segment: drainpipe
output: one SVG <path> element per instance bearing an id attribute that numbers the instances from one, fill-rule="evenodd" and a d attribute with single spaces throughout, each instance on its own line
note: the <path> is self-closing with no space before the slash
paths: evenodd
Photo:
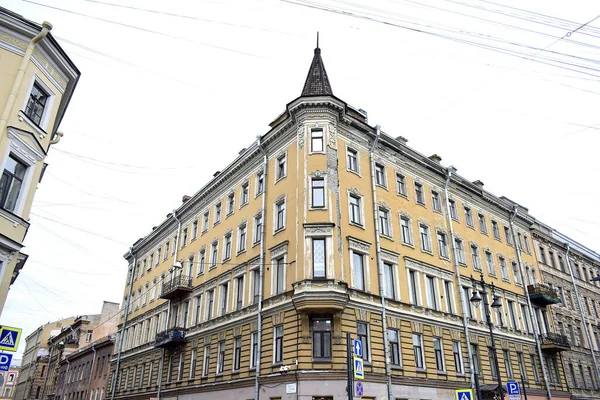
<path id="1" fill-rule="evenodd" d="M 263 285 L 264 268 L 265 260 L 265 249 L 266 231 L 265 222 L 267 189 L 268 185 L 267 173 L 268 171 L 268 156 L 266 150 L 262 146 L 261 141 L 261 137 L 257 135 L 257 143 L 263 154 L 263 174 L 264 184 L 262 196 L 262 202 L 261 225 L 262 227 L 260 249 L 259 278 L 259 294 L 257 316 L 257 352 L 254 399 L 259 400 L 259 383 L 261 364 L 262 336 Z"/>
<path id="2" fill-rule="evenodd" d="M 50 366 L 52 355 L 54 349 L 54 345 L 53 343 L 50 347 L 50 350 L 48 360 L 48 364 L 45 378 L 44 379 L 44 385 L 42 389 L 41 398 L 42 399 L 44 399 L 45 392 L 46 390 L 48 377 L 50 374 Z"/>
<path id="3" fill-rule="evenodd" d="M 172 212 L 173 218 L 177 221 L 178 225 L 177 229 L 177 233 L 174 245 L 175 246 L 174 253 L 173 264 L 175 265 L 177 261 L 180 234 L 182 225 L 181 220 L 177 217 L 175 208 Z M 162 377 L 164 365 L 165 351 L 164 346 L 161 350 L 161 358 L 160 358 L 158 375 L 157 400 L 160 400 L 162 381 Z M 167 313 L 165 321 L 165 330 L 168 330 L 170 315 L 171 305 L 171 301 L 169 298 L 167 305 Z M 171 279 L 173 279 L 175 274 L 171 274 Z M 170 271 L 174 271 L 172 267 Z"/>
<path id="4" fill-rule="evenodd" d="M 94 354 L 90 371 L 90 375 L 88 380 L 87 391 L 88 396 L 90 392 L 91 381 L 95 363 L 97 351 L 95 349 L 95 343 L 92 343 L 92 347 L 91 347 Z"/>
<path id="5" fill-rule="evenodd" d="M 534 328 L 534 338 L 543 373 L 546 391 L 546 396 L 548 400 L 552 399 L 551 391 L 548 380 L 548 372 L 543 358 L 540 340 L 541 336 L 541 330 L 529 296 L 528 286 L 526 284 L 523 265 L 521 255 L 521 249 L 517 240 L 517 239 L 514 227 L 514 222 L 516 218 L 518 210 L 518 206 L 514 205 L 513 210 L 510 216 L 510 226 L 513 244 L 516 252 L 522 284 L 524 288 L 526 299 Z"/>
<path id="6" fill-rule="evenodd" d="M 468 303 L 469 299 L 463 298 L 463 289 L 459 263 L 456 255 L 457 253 L 456 245 L 454 237 L 454 232 L 450 207 L 448 189 L 451 179 L 452 173 L 457 170 L 453 166 L 449 166 L 447 169 L 446 179 L 444 189 L 447 221 L 449 227 L 453 261 L 459 294 L 458 297 L 461 305 L 463 325 L 467 347 L 467 352 L 470 363 L 470 371 L 471 387 L 475 389 L 475 374 L 474 361 L 470 342 L 468 308 L 466 308 L 471 306 Z"/>
<path id="7" fill-rule="evenodd" d="M 67 383 L 69 379 L 70 361 L 69 363 L 68 356 L 66 356 L 65 358 L 65 362 L 66 360 L 68 366 L 67 369 L 65 376 L 65 380 L 64 378 L 63 383 L 61 386 L 61 392 L 60 397 L 63 397 L 64 393 L 64 388 Z M 61 360 L 57 360 L 57 364 L 59 361 Z"/>
<path id="8" fill-rule="evenodd" d="M 589 333 L 587 320 L 583 311 L 583 307 L 581 303 L 581 300 L 578 289 L 578 286 L 575 281 L 570 261 L 570 245 L 567 241 L 566 245 L 567 249 L 566 256 L 567 263 L 572 283 L 574 288 L 574 292 L 577 300 L 578 307 L 582 320 L 588 343 L 590 347 L 590 352 L 592 356 L 595 368 L 596 374 L 596 381 L 600 383 L 600 372 L 594 350 L 594 346 Z"/>
<path id="9" fill-rule="evenodd" d="M 119 373 L 121 354 L 125 337 L 125 331 L 127 324 L 129 315 L 129 311 L 131 306 L 131 299 L 133 291 L 133 284 L 135 272 L 137 261 L 137 257 L 133 253 L 133 247 L 130 247 L 130 255 L 133 256 L 133 261 L 129 284 L 130 286 L 129 294 L 127 300 L 125 310 L 125 317 L 123 325 L 119 339 L 118 350 L 117 355 L 116 368 L 111 386 L 112 387 L 111 394 L 111 400 L 114 400 L 117 380 Z"/>
<path id="10" fill-rule="evenodd" d="M 61 131 L 57 131 L 54 138 L 51 140 L 49 144 L 52 145 L 59 143 L 61 139 L 64 135 L 65 134 Z"/>
<path id="11" fill-rule="evenodd" d="M 11 90 L 0 117 L 0 140 L 0 144 L 4 139 L 4 132 L 7 126 L 9 117 L 12 112 L 25 75 L 26 69 L 32 56 L 34 48 L 38 42 L 48 35 L 49 32 L 52 28 L 52 24 L 46 21 L 42 22 L 42 30 L 31 40 L 26 49 L 15 77 L 13 83 Z"/>
<path id="12" fill-rule="evenodd" d="M 378 268 L 379 288 L 379 293 L 381 301 L 382 322 L 382 326 L 384 342 L 384 349 L 386 370 L 388 399 L 392 399 L 392 387 L 388 336 L 386 306 L 386 300 L 384 290 L 384 279 L 383 262 L 381 254 L 380 235 L 378 217 L 377 195 L 375 181 L 375 163 L 374 152 L 379 141 L 381 132 L 380 125 L 376 125 L 376 136 L 370 151 L 370 169 L 371 185 L 373 204 L 373 211 L 376 251 L 376 256 Z"/>

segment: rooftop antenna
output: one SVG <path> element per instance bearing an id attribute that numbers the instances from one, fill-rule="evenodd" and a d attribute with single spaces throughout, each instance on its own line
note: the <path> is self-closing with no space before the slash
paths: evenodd
<path id="1" fill-rule="evenodd" d="M 316 48 L 319 48 L 319 33 L 317 30 L 317 43 Z"/>

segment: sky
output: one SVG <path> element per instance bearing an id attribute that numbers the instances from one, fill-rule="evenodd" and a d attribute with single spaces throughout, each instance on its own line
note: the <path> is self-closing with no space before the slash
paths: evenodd
<path id="1" fill-rule="evenodd" d="M 60 129 L 66 136 L 48 152 L 48 168 L 35 196 L 25 250 L 30 259 L 10 290 L 0 324 L 23 328 L 23 339 L 42 324 L 64 317 L 100 313 L 102 301 L 122 302 L 127 265 L 122 256 L 137 239 L 149 233 L 173 209 L 179 206 L 183 195 L 191 195 L 236 157 L 240 150 L 250 145 L 302 90 L 319 31 L 323 59 L 335 96 L 368 112 L 370 125 L 380 124 L 386 134 L 406 137 L 410 146 L 425 155 L 439 154 L 444 165 L 453 165 L 464 178 L 483 181 L 487 190 L 522 204 L 535 217 L 592 249 L 599 250 L 600 226 L 597 150 L 600 146 L 600 18 L 593 2 L 582 0 L 563 1 L 503 0 L 202 0 L 191 2 L 183 0 L 4 0 L 3 6 L 39 23 L 47 19 L 55 26 L 51 32 L 83 73 Z M 26 345 L 22 338 L 18 356 Z"/>

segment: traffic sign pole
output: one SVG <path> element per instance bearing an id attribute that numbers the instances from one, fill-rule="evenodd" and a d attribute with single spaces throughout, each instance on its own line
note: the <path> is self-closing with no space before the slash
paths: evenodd
<path id="1" fill-rule="evenodd" d="M 346 333 L 347 351 L 347 390 L 348 400 L 353 400 L 353 366 L 352 353 L 353 353 L 351 337 L 349 332 Z"/>

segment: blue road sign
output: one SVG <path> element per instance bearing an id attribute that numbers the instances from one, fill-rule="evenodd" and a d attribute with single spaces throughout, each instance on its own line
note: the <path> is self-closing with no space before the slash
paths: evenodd
<path id="1" fill-rule="evenodd" d="M 363 353 L 362 343 L 361 340 L 360 340 L 355 339 L 353 342 L 354 355 L 357 357 L 361 357 L 362 359 Z"/>
<path id="2" fill-rule="evenodd" d="M 458 389 L 456 390 L 455 391 L 455 400 L 474 400 L 473 397 L 473 393 L 472 389 Z"/>
<path id="3" fill-rule="evenodd" d="M 508 395 L 520 395 L 520 388 L 518 382 L 513 382 L 507 382 L 507 387 Z"/>
<path id="4" fill-rule="evenodd" d="M 355 387 L 355 391 L 356 397 L 357 397 L 361 398 L 364 394 L 364 387 L 363 383 L 359 381 L 359 382 L 356 383 Z"/>
<path id="5" fill-rule="evenodd" d="M 0 371 L 8 371 L 10 367 L 12 359 L 12 354 L 1 353 L 0 356 Z"/>
<path id="6" fill-rule="evenodd" d="M 22 330 L 18 328 L 16 328 L 5 326 L 0 327 L 0 350 L 4 350 L 14 352 L 16 352 L 18 347 L 19 342 Z"/>
<path id="7" fill-rule="evenodd" d="M 354 357 L 354 375 L 355 379 L 364 379 L 364 370 L 363 359 L 358 357 Z"/>

